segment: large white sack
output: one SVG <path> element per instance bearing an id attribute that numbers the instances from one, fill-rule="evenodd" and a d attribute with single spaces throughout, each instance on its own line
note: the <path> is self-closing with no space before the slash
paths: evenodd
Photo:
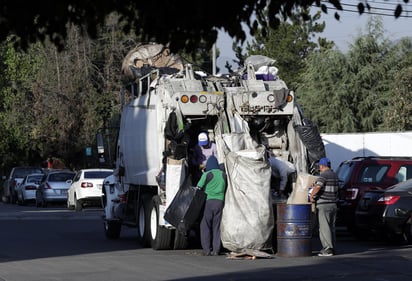
<path id="1" fill-rule="evenodd" d="M 226 156 L 226 169 L 228 180 L 228 185 L 225 200 L 225 206 L 223 212 L 221 226 L 221 237 L 223 246 L 227 249 L 234 252 L 240 252 L 245 249 L 262 250 L 270 248 L 270 239 L 273 231 L 274 223 L 273 211 L 270 196 L 270 187 L 271 167 L 264 157 L 265 150 L 263 146 L 255 149 L 244 150 L 237 152 L 229 152 Z"/>

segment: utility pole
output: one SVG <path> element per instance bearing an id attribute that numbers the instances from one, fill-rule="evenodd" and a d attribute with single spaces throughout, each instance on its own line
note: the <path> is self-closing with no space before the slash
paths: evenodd
<path id="1" fill-rule="evenodd" d="M 216 43 L 214 43 L 212 49 L 212 75 L 214 75 L 215 77 L 216 73 Z"/>

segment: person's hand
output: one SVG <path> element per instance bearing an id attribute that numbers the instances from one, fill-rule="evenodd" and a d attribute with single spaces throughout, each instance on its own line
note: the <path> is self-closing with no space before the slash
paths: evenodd
<path id="1" fill-rule="evenodd" d="M 205 168 L 205 164 L 200 164 L 199 167 L 199 169 L 203 171 Z"/>

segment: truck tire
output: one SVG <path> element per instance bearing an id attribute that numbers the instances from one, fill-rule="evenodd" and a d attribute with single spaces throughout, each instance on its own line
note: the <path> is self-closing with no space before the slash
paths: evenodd
<path id="1" fill-rule="evenodd" d="M 153 250 L 159 250 L 170 249 L 171 247 L 172 230 L 171 230 L 159 225 L 159 207 L 161 203 L 161 200 L 159 196 L 154 196 L 151 201 L 150 216 L 150 223 L 151 243 Z"/>
<path id="2" fill-rule="evenodd" d="M 104 228 L 105 234 L 108 239 L 118 239 L 120 235 L 121 229 L 121 223 L 118 221 L 110 221 L 104 220 Z"/>
<path id="3" fill-rule="evenodd" d="M 152 199 L 150 195 L 143 195 L 141 199 L 136 207 L 137 212 L 136 216 L 136 220 L 138 233 L 138 241 L 142 247 L 149 247 L 151 246 L 150 233 L 150 211 L 151 199 Z"/>
<path id="4" fill-rule="evenodd" d="M 173 230 L 174 238 L 173 248 L 174 250 L 183 249 L 187 249 L 189 244 L 188 237 L 188 236 L 180 232 L 176 229 L 177 230 Z"/>

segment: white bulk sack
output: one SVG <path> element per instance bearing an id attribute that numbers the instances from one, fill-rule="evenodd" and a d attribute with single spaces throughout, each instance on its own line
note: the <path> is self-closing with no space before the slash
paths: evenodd
<path id="1" fill-rule="evenodd" d="M 271 248 L 271 240 L 274 224 L 273 210 L 270 198 L 270 189 L 271 167 L 265 157 L 265 147 L 257 144 L 251 139 L 246 121 L 237 129 L 237 132 L 223 134 L 216 137 L 217 145 L 224 153 L 224 160 L 228 182 L 221 224 L 221 238 L 223 246 L 227 249 L 233 252 L 242 252 L 246 249 L 258 250 L 262 250 Z M 237 120 L 241 117 L 235 116 Z"/>

